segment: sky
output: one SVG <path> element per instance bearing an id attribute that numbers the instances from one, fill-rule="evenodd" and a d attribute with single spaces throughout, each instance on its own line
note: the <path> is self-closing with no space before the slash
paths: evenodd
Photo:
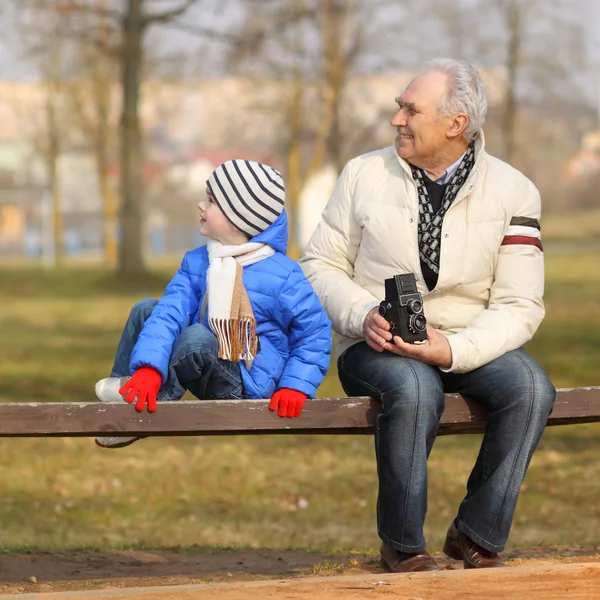
<path id="1" fill-rule="evenodd" d="M 547 4 L 561 4 L 565 17 L 580 22 L 586 31 L 588 59 L 587 69 L 579 77 L 584 96 L 588 104 L 600 107 L 600 0 L 546 0 Z M 159 53 L 168 54 L 180 52 L 191 55 L 190 64 L 194 65 L 193 71 L 195 75 L 215 76 L 219 74 L 225 52 L 224 43 L 215 41 L 209 42 L 174 28 L 160 26 L 150 31 L 148 42 L 151 47 L 159 49 Z M 22 19 L 22 12 L 15 12 L 14 7 L 22 0 L 2 0 L 0 11 L 0 80 L 35 80 L 39 77 L 35 66 L 24 55 L 23 46 L 19 39 L 19 28 L 15 26 L 15 20 Z M 226 30 L 239 22 L 242 14 L 239 4 L 250 0 L 203 0 L 181 20 L 186 23 L 202 22 L 207 27 Z M 448 0 L 452 5 L 454 12 L 463 10 L 465 15 L 475 0 Z M 180 0 L 146 0 L 152 8 L 166 8 L 179 4 Z M 416 58 L 426 55 L 426 48 L 402 48 L 407 61 L 413 54 Z M 486 26 L 492 31 L 498 31 L 499 25 L 490 21 Z M 555 34 L 558 42 L 564 32 L 558 29 Z M 373 68 L 377 71 L 377 55 L 372 58 Z M 122 5 L 123 0 L 111 0 L 116 5 Z M 555 47 L 548 47 L 548 53 L 555 52 Z M 370 69 L 372 65 L 366 64 L 366 70 Z M 261 2 L 253 0 L 257 7 Z M 262 0 L 273 3 L 278 0 Z M 391 46 L 397 42 L 385 42 Z M 424 0 L 421 6 L 428 6 Z M 422 12 L 417 18 L 422 19 Z"/>

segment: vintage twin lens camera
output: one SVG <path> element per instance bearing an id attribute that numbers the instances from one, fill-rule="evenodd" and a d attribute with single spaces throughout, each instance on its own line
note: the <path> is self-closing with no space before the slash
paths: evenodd
<path id="1" fill-rule="evenodd" d="M 391 335 L 399 335 L 406 343 L 417 343 L 424 342 L 427 338 L 426 326 L 427 322 L 423 312 L 423 297 L 418 291 L 415 275 L 411 273 L 398 275 L 385 280 L 385 300 L 379 304 L 379 313 L 389 322 Z"/>

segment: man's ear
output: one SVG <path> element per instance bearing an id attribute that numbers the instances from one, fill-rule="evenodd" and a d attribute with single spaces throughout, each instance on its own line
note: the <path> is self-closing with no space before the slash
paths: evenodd
<path id="1" fill-rule="evenodd" d="M 450 123 L 447 132 L 447 137 L 451 138 L 455 138 L 461 136 L 465 130 L 469 123 L 469 119 L 467 115 L 462 113 L 460 113 L 451 117 Z"/>

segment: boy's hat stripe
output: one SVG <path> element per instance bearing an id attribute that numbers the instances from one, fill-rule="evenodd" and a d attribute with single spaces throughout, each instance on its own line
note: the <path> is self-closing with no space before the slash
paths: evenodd
<path id="1" fill-rule="evenodd" d="M 281 184 L 276 180 L 271 178 L 269 174 L 265 168 L 261 163 L 258 163 L 260 167 L 267 177 L 268 180 L 279 188 L 283 191 L 285 191 L 283 185 Z M 282 179 L 280 173 L 274 169 L 271 170 L 277 175 L 281 182 Z"/>
<path id="2" fill-rule="evenodd" d="M 209 186 L 213 193 L 213 197 L 220 208 L 231 223 L 239 229 L 247 233 L 249 229 L 257 232 L 260 231 L 253 223 L 238 212 L 234 206 L 227 200 L 227 196 L 220 180 L 215 171 L 209 180 Z M 210 186 L 210 180 L 215 182 L 217 186 Z M 251 235 L 256 235 L 256 233 L 252 233 Z"/>
<path id="3" fill-rule="evenodd" d="M 283 200 L 278 196 L 274 194 L 269 190 L 265 186 L 259 179 L 258 174 L 256 170 L 251 168 L 248 161 L 246 161 L 248 167 L 250 172 L 253 176 L 257 183 L 260 187 L 262 191 L 281 204 L 283 204 Z"/>
<path id="4" fill-rule="evenodd" d="M 240 230 L 252 237 L 265 230 L 280 216 L 284 209 L 285 195 L 285 190 L 281 176 L 275 169 L 254 161 L 242 160 L 232 160 L 219 165 L 210 176 L 207 183 L 217 204 L 231 223 Z"/>
<path id="5" fill-rule="evenodd" d="M 256 206 L 252 207 L 244 198 L 244 190 L 238 187 L 242 187 L 238 184 L 243 181 L 241 174 L 238 181 L 237 177 L 235 183 L 232 178 L 235 174 L 230 174 L 226 164 L 223 164 L 223 171 L 231 189 L 231 194 L 227 196 L 227 200 L 232 204 L 236 204 L 239 202 L 238 207 L 241 211 L 242 207 L 252 215 L 248 215 L 254 225 L 254 218 L 257 218 L 263 221 L 267 226 L 270 225 L 271 221 L 265 217 L 256 210 Z M 236 181 L 238 185 L 236 188 Z"/>
<path id="6" fill-rule="evenodd" d="M 231 223 L 240 230 L 250 235 L 255 235 L 261 231 L 250 221 L 237 211 L 235 207 L 230 203 L 215 170 L 210 178 L 209 183 L 213 196 L 220 208 Z M 218 188 L 210 185 L 210 180 L 213 180 L 217 184 Z M 253 233 L 249 233 L 251 229 Z"/>
<path id="7" fill-rule="evenodd" d="M 280 213 L 269 205 L 261 201 L 259 197 L 255 194 L 246 178 L 242 174 L 237 162 L 233 161 L 233 165 L 237 172 L 241 181 L 242 181 L 248 192 L 257 203 L 273 214 L 277 217 Z M 268 225 L 270 223 L 267 221 Z"/>

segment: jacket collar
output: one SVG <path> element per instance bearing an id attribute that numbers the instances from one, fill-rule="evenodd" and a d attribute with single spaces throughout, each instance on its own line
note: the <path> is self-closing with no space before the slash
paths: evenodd
<path id="1" fill-rule="evenodd" d="M 483 131 L 481 129 L 479 136 L 475 142 L 475 163 L 471 172 L 467 180 L 458 194 L 453 204 L 456 204 L 472 191 L 477 181 L 483 174 L 485 170 L 486 163 L 485 139 Z M 394 153 L 401 167 L 408 176 L 413 181 L 410 165 L 406 160 L 400 158 L 393 147 Z"/>
<path id="2" fill-rule="evenodd" d="M 485 163 L 484 158 L 486 154 L 485 149 L 485 139 L 483 131 L 481 129 L 479 136 L 475 142 L 475 163 L 472 172 L 467 181 L 468 182 L 472 180 L 477 172 L 482 170 Z M 394 153 L 403 170 L 412 178 L 412 173 L 409 162 L 398 156 L 394 148 Z"/>

